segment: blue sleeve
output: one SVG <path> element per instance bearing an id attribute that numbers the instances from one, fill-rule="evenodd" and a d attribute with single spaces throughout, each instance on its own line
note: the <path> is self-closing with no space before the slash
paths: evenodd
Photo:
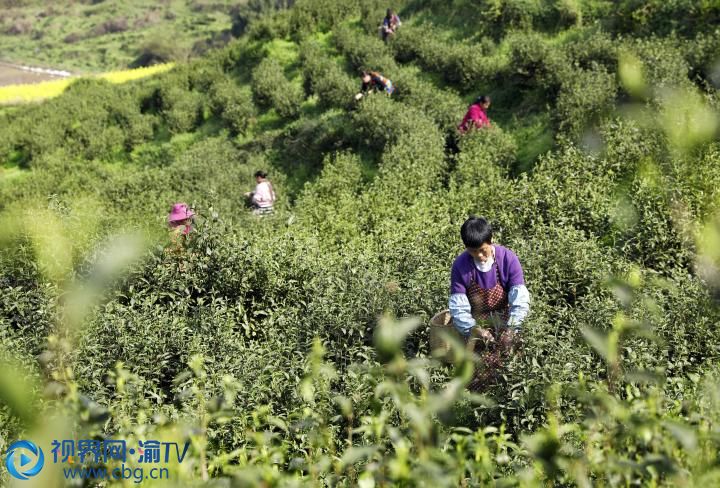
<path id="1" fill-rule="evenodd" d="M 508 296 L 509 306 L 509 319 L 507 325 L 514 328 L 516 332 L 520 332 L 522 324 L 529 312 L 530 308 L 530 295 L 526 285 L 516 285 L 511 288 Z"/>
<path id="2" fill-rule="evenodd" d="M 450 296 L 449 303 L 449 310 L 452 317 L 454 326 L 462 335 L 466 337 L 470 334 L 470 330 L 477 324 L 471 313 L 471 307 L 467 295 L 463 293 L 455 293 Z"/>

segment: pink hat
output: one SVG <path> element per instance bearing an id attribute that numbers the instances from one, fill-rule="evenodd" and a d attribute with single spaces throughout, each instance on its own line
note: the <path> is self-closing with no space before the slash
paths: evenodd
<path id="1" fill-rule="evenodd" d="M 168 222 L 171 223 L 177 221 L 181 221 L 192 217 L 196 214 L 184 203 L 177 203 L 174 204 L 168 217 Z"/>

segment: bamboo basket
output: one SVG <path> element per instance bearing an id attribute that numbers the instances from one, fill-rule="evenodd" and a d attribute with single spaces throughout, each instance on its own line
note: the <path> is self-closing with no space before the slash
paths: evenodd
<path id="1" fill-rule="evenodd" d="M 451 348 L 451 344 L 447 337 L 456 339 L 462 345 L 463 339 L 453 324 L 449 310 L 443 310 L 432 317 L 430 321 L 429 340 L 430 350 L 433 357 L 449 362 L 452 358 L 450 352 Z"/>

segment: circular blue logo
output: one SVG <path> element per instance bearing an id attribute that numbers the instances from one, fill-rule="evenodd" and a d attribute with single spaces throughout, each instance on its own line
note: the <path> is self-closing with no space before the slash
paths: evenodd
<path id="1" fill-rule="evenodd" d="M 44 456 L 43 452 L 37 445 L 30 441 L 21 440 L 15 442 L 9 446 L 6 456 L 6 461 L 5 463 L 9 473 L 14 477 L 21 480 L 27 480 L 31 477 L 37 475 L 42 469 L 44 462 Z"/>

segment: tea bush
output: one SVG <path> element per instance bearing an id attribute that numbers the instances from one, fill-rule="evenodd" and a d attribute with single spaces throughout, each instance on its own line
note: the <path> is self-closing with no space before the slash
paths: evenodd
<path id="1" fill-rule="evenodd" d="M 671 39 L 661 40 L 637 40 L 631 43 L 629 47 L 639 58 L 643 63 L 643 72 L 648 83 L 655 88 L 658 92 L 670 87 L 678 87 L 687 86 L 691 83 L 688 78 L 689 66 L 679 47 L 678 42 Z"/>
<path id="2" fill-rule="evenodd" d="M 292 6 L 293 1 L 261 0 L 254 0 L 246 3 L 233 6 L 230 12 L 232 22 L 231 31 L 234 37 L 240 37 L 248 31 L 249 27 L 254 27 L 255 22 L 262 22 L 267 20 L 267 17 L 262 15 L 270 11 L 275 10 L 286 9 Z"/>
<path id="3" fill-rule="evenodd" d="M 600 117 L 610 117 L 614 109 L 617 90 L 615 75 L 596 65 L 589 70 L 573 70 L 572 74 L 562 84 L 558 95 L 556 116 L 559 129 L 568 133 L 571 137 L 579 138 L 589 123 L 597 122 Z"/>
<path id="4" fill-rule="evenodd" d="M 402 88 L 392 96 L 421 111 L 433 119 L 443 132 L 453 132 L 458 124 L 458 115 L 463 113 L 466 107 L 456 92 L 450 89 L 440 90 L 434 87 L 432 83 L 418 79 L 416 70 L 398 69 L 393 76 L 393 83 Z"/>
<path id="5" fill-rule="evenodd" d="M 262 106 L 275 108 L 280 116 L 292 118 L 298 116 L 300 109 L 300 105 L 303 99 L 301 87 L 289 81 L 285 76 L 281 65 L 274 58 L 266 58 L 253 70 L 252 83 L 253 93 L 258 104 Z"/>
<path id="6" fill-rule="evenodd" d="M 458 18 L 453 23 L 470 32 L 480 31 L 481 35 L 488 35 L 497 39 L 503 37 L 508 30 L 519 29 L 529 29 L 534 27 L 551 29 L 557 26 L 567 25 L 562 23 L 558 11 L 569 13 L 573 10 L 571 6 L 563 7 L 569 2 L 557 2 L 553 0 L 491 0 L 476 2 L 462 0 L 453 3 L 454 11 Z M 423 2 L 439 18 L 446 6 L 440 2 Z"/>
<path id="7" fill-rule="evenodd" d="M 495 77 L 502 60 L 494 53 L 495 47 L 491 40 L 479 43 L 461 42 L 444 42 L 437 31 L 427 26 L 422 26 L 417 28 L 410 27 L 401 29 L 393 40 L 392 48 L 398 61 L 407 62 L 417 59 L 423 68 L 441 74 L 447 82 L 457 84 L 466 90 L 480 83 L 487 83 Z"/>
<path id="8" fill-rule="evenodd" d="M 262 17 L 251 26 L 247 33 L 246 39 L 265 41 L 280 38 L 286 38 L 290 36 L 295 36 L 292 21 L 292 12 L 288 10 L 281 10 L 275 15 Z M 302 37 L 302 32 L 297 34 Z M 300 38 L 295 37 L 299 42 Z"/>
<path id="9" fill-rule="evenodd" d="M 718 87 L 720 81 L 717 73 L 714 67 L 717 61 L 717 54 L 720 42 L 720 36 L 717 32 L 710 34 L 699 34 L 690 42 L 692 47 L 687 47 L 683 50 L 689 65 L 691 73 L 690 78 L 694 81 L 707 83 L 711 86 Z"/>
<path id="10" fill-rule="evenodd" d="M 535 18 L 541 15 L 543 4 L 537 0 L 506 0 L 501 3 L 500 9 L 490 10 L 489 20 L 510 28 L 526 29 L 531 27 Z"/>
<path id="11" fill-rule="evenodd" d="M 563 40 L 563 47 L 572 63 L 577 64 L 580 68 L 587 69 L 592 69 L 594 65 L 601 65 L 610 72 L 616 71 L 618 62 L 618 47 L 609 34 L 596 28 L 587 28 L 573 32 Z"/>
<path id="12" fill-rule="evenodd" d="M 698 32 L 710 32 L 716 24 L 720 11 L 717 5 L 710 2 L 695 2 L 684 0 L 673 2 L 652 1 L 641 4 L 628 0 L 622 2 L 613 9 L 607 12 L 606 22 L 612 30 L 624 33 L 631 33 L 637 36 L 650 36 L 655 35 L 666 36 L 673 33 L 691 36 Z"/>
<path id="13" fill-rule="evenodd" d="M 57 304 L 51 299 L 55 292 L 52 287 L 40 284 L 42 280 L 37 271 L 32 253 L 27 252 L 20 256 L 13 256 L 15 262 L 3 258 L 0 277 L 2 313 L 0 320 L 3 343 L 11 350 L 17 351 L 20 357 L 35 358 L 43 351 L 45 338 L 52 332 L 54 325 L 52 320 Z"/>
<path id="14" fill-rule="evenodd" d="M 317 42 L 310 41 L 300 45 L 301 59 L 306 92 L 309 95 L 314 94 L 318 96 L 320 106 L 325 108 L 334 107 L 348 107 L 352 104 L 353 96 L 358 91 L 358 84 L 349 76 L 343 70 L 334 60 L 324 54 L 322 48 Z"/>
<path id="15" fill-rule="evenodd" d="M 506 38 L 508 44 L 509 58 L 506 75 L 509 79 L 523 88 L 539 87 L 547 91 L 548 97 L 552 99 L 559 83 L 572 76 L 569 64 L 563 52 L 548 45 L 540 34 L 533 32 L 525 32 L 519 31 L 513 33 Z"/>
<path id="16" fill-rule="evenodd" d="M 324 0 L 298 0 L 292 12 L 290 21 L 294 32 L 299 33 L 311 33 L 317 31 L 325 32 L 336 27 L 344 20 L 357 11 L 358 4 L 357 0 L 340 0 L 336 1 Z"/>
<path id="17" fill-rule="evenodd" d="M 345 247 L 348 242 L 359 238 L 362 233 L 360 226 L 360 208 L 357 204 L 357 200 L 360 196 L 365 185 L 362 170 L 362 164 L 358 157 L 350 153 L 340 153 L 332 156 L 323 162 L 322 174 L 311 185 L 307 184 L 296 204 L 297 209 L 302 209 L 302 218 L 308 220 L 308 225 L 316 228 L 319 235 L 333 236 L 331 242 L 322 242 L 323 246 L 327 245 L 329 249 Z M 352 214 L 356 215 L 356 219 L 343 217 Z"/>
<path id="18" fill-rule="evenodd" d="M 346 125 L 347 115 L 341 109 L 325 112 L 322 117 L 315 120 L 302 119 L 288 125 L 275 139 L 274 145 L 279 149 L 279 153 L 273 161 L 274 165 L 282 171 L 292 170 L 292 177 L 288 184 L 289 197 L 293 198 L 308 180 L 312 180 L 320 171 L 324 167 L 322 163 L 328 153 L 352 146 L 354 137 L 353 130 Z"/>
<path id="19" fill-rule="evenodd" d="M 228 125 L 233 134 L 243 133 L 247 130 L 256 114 L 256 110 L 252 100 L 252 93 L 244 88 L 239 86 L 229 79 L 213 85 L 210 92 L 212 110 L 218 116 Z"/>
<path id="20" fill-rule="evenodd" d="M 60 148 L 64 148 L 88 159 L 98 158 L 110 159 L 153 136 L 152 119 L 141 114 L 132 90 L 128 88 L 118 89 L 105 80 L 77 80 L 69 86 L 64 97 L 57 98 L 19 113 L 10 114 L 8 120 L 9 124 L 3 138 L 5 147 L 21 153 L 24 158 L 23 164 L 32 165 L 31 161 Z"/>
<path id="21" fill-rule="evenodd" d="M 457 158 L 457 165 L 453 174 L 455 184 L 466 186 L 468 190 L 479 189 L 477 182 L 484 181 L 490 175 L 504 175 L 514 162 L 517 148 L 513 138 L 500 129 L 494 127 L 488 130 L 476 130 L 463 135 L 459 143 L 460 152 Z"/>
<path id="22" fill-rule="evenodd" d="M 351 66 L 357 70 L 378 70 L 382 72 L 391 72 L 396 68 L 396 64 L 384 43 L 377 37 L 373 38 L 359 33 L 348 27 L 341 25 L 333 31 L 333 39 L 337 47 L 347 58 Z"/>
<path id="23" fill-rule="evenodd" d="M 192 91 L 174 87 L 163 91 L 161 95 L 163 108 L 161 114 L 166 122 L 170 131 L 175 134 L 179 133 L 188 132 L 199 126 L 204 117 L 205 98 L 200 92 Z"/>
<path id="24" fill-rule="evenodd" d="M 308 0 L 296 4 L 247 4 L 280 13 L 251 19 L 246 36 L 205 59 L 136 83 L 112 87 L 97 81 L 76 82 L 65 95 L 39 105 L 0 110 L 0 160 L 11 172 L 0 176 L 0 435 L 4 439 L 60 435 L 46 421 L 58 414 L 76 438 L 171 439 L 192 444 L 182 469 L 172 468 L 172 484 L 206 486 L 365 486 L 606 485 L 672 486 L 702 484 L 717 477 L 718 353 L 720 311 L 713 299 L 714 241 L 718 199 L 717 91 L 711 80 L 715 36 L 705 28 L 648 38 L 644 21 L 661 22 L 655 2 L 642 11 L 626 1 L 617 8 L 640 17 L 608 22 L 608 2 L 424 0 L 397 4 L 404 25 L 387 45 L 377 38 L 385 3 Z M 489 217 L 495 228 L 494 240 L 518 254 L 532 299 L 531 312 L 523 324 L 522 344 L 493 383 L 474 393 L 466 390 L 475 365 L 460 346 L 452 366 L 431 359 L 427 320 L 447 305 L 450 266 L 464 249 L 458 229 L 470 213 Z M 248 211 L 243 193 L 252 190 L 257 169 L 268 171 L 278 198 L 273 215 L 258 217 Z M 197 212 L 193 229 L 180 250 L 168 243 L 166 215 L 172 202 L 188 202 Z M 468 105 L 480 92 L 492 95 L 492 127 L 457 135 L 455 129 Z M 375 93 L 354 102 L 361 68 L 377 68 L 398 86 L 392 97 Z M 640 59 L 639 92 L 627 86 L 627 52 Z M 145 245 L 129 243 L 127 231 L 143 237 Z"/>

